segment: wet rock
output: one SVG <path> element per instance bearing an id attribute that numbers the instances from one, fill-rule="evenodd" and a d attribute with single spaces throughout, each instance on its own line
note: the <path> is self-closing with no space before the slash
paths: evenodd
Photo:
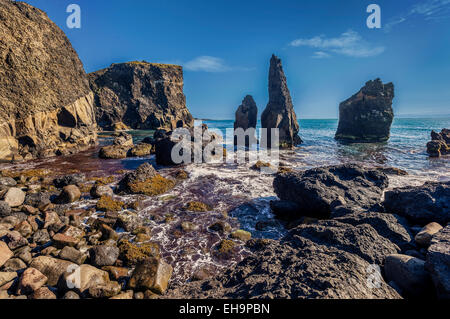
<path id="1" fill-rule="evenodd" d="M 128 151 L 130 150 L 130 146 L 125 146 L 109 145 L 111 146 L 106 146 L 101 148 L 99 152 L 99 157 L 103 159 L 122 159 L 127 158 Z"/>
<path id="2" fill-rule="evenodd" d="M 262 139 L 263 145 L 267 145 L 269 147 L 277 147 L 271 140 L 271 128 L 279 129 L 279 146 L 282 148 L 290 148 L 302 143 L 302 139 L 298 136 L 299 126 L 288 87 L 286 77 L 284 73 L 281 61 L 279 58 L 273 55 L 270 62 L 269 79 L 269 102 L 261 117 L 261 127 L 268 129 L 267 140 Z"/>
<path id="3" fill-rule="evenodd" d="M 150 257 L 159 258 L 160 254 L 160 248 L 158 244 L 150 242 L 151 243 L 146 243 L 138 245 L 131 243 L 127 241 L 121 241 L 118 246 L 120 251 L 120 259 L 124 261 L 126 265 L 131 266 L 141 262 L 149 258 Z"/>
<path id="4" fill-rule="evenodd" d="M 308 170 L 304 172 L 292 172 L 279 174 L 275 177 L 273 185 L 276 193 L 281 200 L 294 202 L 298 204 L 301 211 L 297 214 L 305 216 L 324 218 L 329 218 L 334 208 L 343 205 L 370 209 L 380 203 L 383 191 L 388 185 L 388 179 L 386 175 L 376 170 L 366 169 L 353 164 L 347 164 L 343 165 L 324 167 Z"/>
<path id="5" fill-rule="evenodd" d="M 431 282 L 429 274 L 425 271 L 425 261 L 411 256 L 394 254 L 386 257 L 384 265 L 384 270 L 386 278 L 388 282 L 393 281 L 399 286 L 405 296 L 414 297 L 425 297 L 430 295 Z"/>
<path id="6" fill-rule="evenodd" d="M 142 194 L 150 196 L 160 195 L 166 192 L 175 186 L 175 182 L 171 180 L 164 178 L 156 172 L 152 165 L 148 163 L 145 163 L 140 166 L 133 172 L 126 174 L 123 179 L 119 182 L 117 192 L 120 194 Z"/>
<path id="7" fill-rule="evenodd" d="M 150 144 L 145 143 L 141 143 L 133 147 L 129 150 L 128 156 L 131 157 L 145 157 L 151 155 L 152 151 L 152 145 Z"/>
<path id="8" fill-rule="evenodd" d="M 445 155 L 450 154 L 450 130 L 448 129 L 444 129 L 439 133 L 432 131 L 431 135 L 432 141 L 427 144 L 427 152 L 430 156 L 431 157 L 440 157 L 441 155 Z"/>
<path id="9" fill-rule="evenodd" d="M 197 231 L 199 228 L 199 226 L 191 222 L 182 222 L 180 226 L 183 231 L 188 233 L 189 232 Z"/>
<path id="10" fill-rule="evenodd" d="M 415 240 L 417 244 L 423 247 L 429 247 L 429 246 L 434 235 L 440 231 L 443 227 L 439 224 L 434 222 L 427 225 L 415 236 Z"/>
<path id="11" fill-rule="evenodd" d="M 59 254 L 59 258 L 61 259 L 70 261 L 79 265 L 83 264 L 86 260 L 88 256 L 75 248 L 69 246 L 65 246 L 60 252 Z"/>
<path id="12" fill-rule="evenodd" d="M 62 188 L 66 186 L 73 185 L 81 185 L 85 180 L 85 175 L 80 173 L 76 173 L 78 174 L 74 174 L 62 176 L 54 179 L 53 182 L 54 186 L 58 188 Z"/>
<path id="13" fill-rule="evenodd" d="M 230 235 L 231 238 L 240 240 L 245 242 L 251 239 L 251 233 L 243 230 L 237 230 L 233 232 Z"/>
<path id="14" fill-rule="evenodd" d="M 35 268 L 38 270 L 48 278 L 48 283 L 47 281 L 48 286 L 56 286 L 61 276 L 67 272 L 69 273 L 78 267 L 77 265 L 69 261 L 59 259 L 46 256 L 38 256 L 31 261 L 30 267 Z"/>
<path id="15" fill-rule="evenodd" d="M 438 298 L 443 299 L 450 299 L 450 226 L 447 226 L 432 237 L 431 246 L 429 247 L 425 266 L 431 275 L 436 291 Z"/>
<path id="16" fill-rule="evenodd" d="M 241 129 L 245 132 L 249 129 L 256 130 L 250 135 L 245 137 L 245 139 L 239 142 L 236 135 L 234 140 L 235 145 L 246 146 L 252 145 L 258 143 L 255 133 L 256 132 L 257 116 L 258 111 L 257 106 L 252 96 L 247 95 L 242 102 L 242 103 L 238 108 L 236 112 L 235 117 L 234 130 Z"/>
<path id="17" fill-rule="evenodd" d="M 222 240 L 215 248 L 213 252 L 214 256 L 219 259 L 226 260 L 230 259 L 236 254 L 237 250 L 237 245 L 234 241 L 226 239 L 227 240 Z"/>
<path id="18" fill-rule="evenodd" d="M 32 293 L 43 286 L 47 281 L 49 279 L 38 270 L 34 268 L 29 268 L 24 271 L 19 280 L 18 290 L 17 293 L 19 294 L 23 294 L 27 295 Z"/>
<path id="19" fill-rule="evenodd" d="M 92 264 L 97 267 L 108 266 L 110 266 L 114 265 L 119 256 L 120 251 L 118 247 L 112 246 L 95 246 L 97 247 L 93 247 L 90 251 L 90 256 Z"/>
<path id="20" fill-rule="evenodd" d="M 373 81 L 368 81 L 360 91 L 350 98 L 340 104 L 339 126 L 335 138 L 341 141 L 355 143 L 365 143 L 384 142 L 388 140 L 390 136 L 390 130 L 394 117 L 392 102 L 394 98 L 394 87 L 393 83 L 383 84 L 379 78 Z"/>
<path id="21" fill-rule="evenodd" d="M 188 203 L 187 203 L 184 209 L 188 211 L 197 212 L 207 212 L 212 210 L 212 207 L 205 203 L 197 201 L 192 201 Z"/>
<path id="22" fill-rule="evenodd" d="M 3 197 L 3 201 L 7 203 L 11 207 L 17 207 L 23 204 L 23 203 L 25 199 L 25 194 L 20 188 L 12 187 L 7 190 L 7 191 Z"/>
<path id="23" fill-rule="evenodd" d="M 231 225 L 229 223 L 222 221 L 217 221 L 209 226 L 208 228 L 210 231 L 217 232 L 221 234 L 224 234 L 229 233 L 232 229 Z"/>
<path id="24" fill-rule="evenodd" d="M 286 221 L 293 221 L 298 219 L 304 216 L 301 207 L 298 203 L 292 201 L 288 201 L 283 200 L 279 201 L 271 201 L 270 203 L 270 207 L 273 214 L 279 219 Z"/>
<path id="25" fill-rule="evenodd" d="M 12 251 L 9 248 L 7 244 L 2 241 L 0 241 L 0 267 L 1 267 L 14 255 Z"/>
<path id="26" fill-rule="evenodd" d="M 285 240 L 290 240 L 290 238 L 300 237 L 305 238 L 319 245 L 331 246 L 355 255 L 365 260 L 371 264 L 375 264 L 382 265 L 386 255 L 396 254 L 400 252 L 399 247 L 386 238 L 379 235 L 373 227 L 368 224 L 352 225 L 333 220 L 328 221 L 320 221 L 316 224 L 305 225 L 301 225 L 291 231 Z"/>
<path id="27" fill-rule="evenodd" d="M 17 278 L 17 273 L 15 272 L 0 272 L 0 287 L 1 287 L 7 283 L 12 281 Z"/>
<path id="28" fill-rule="evenodd" d="M 77 186 L 73 185 L 67 185 L 69 186 L 65 186 L 60 194 L 57 199 L 56 202 L 60 204 L 67 204 L 75 202 L 79 200 L 81 196 L 81 192 L 79 188 Z"/>
<path id="29" fill-rule="evenodd" d="M 368 284 L 368 271 L 370 264 L 356 255 L 343 251 L 331 246 L 320 245 L 302 237 L 298 236 L 280 241 L 264 240 L 265 244 L 257 245 L 253 248 L 254 254 L 246 258 L 241 262 L 213 279 L 187 283 L 173 289 L 168 292 L 167 298 L 225 298 L 238 299 L 242 298 L 279 299 L 298 298 L 319 299 L 400 299 L 400 295 L 383 281 L 380 274 L 377 278 L 381 278 L 379 289 L 372 289 Z"/>
<path id="30" fill-rule="evenodd" d="M 114 194 L 114 193 L 111 187 L 106 185 L 94 185 L 91 189 L 90 191 L 90 195 L 94 198 L 108 197 L 112 197 Z"/>
<path id="31" fill-rule="evenodd" d="M 98 201 L 96 205 L 96 209 L 100 211 L 107 212 L 117 212 L 121 211 L 124 207 L 125 203 L 119 200 L 115 200 L 113 197 L 107 196 L 102 196 Z"/>
<path id="32" fill-rule="evenodd" d="M 450 220 L 450 182 L 428 182 L 421 186 L 408 186 L 385 192 L 385 198 L 384 205 L 386 212 L 400 215 L 405 217 L 409 220 L 420 225 L 425 225 L 432 222 L 436 222 L 445 226 Z"/>
<path id="33" fill-rule="evenodd" d="M 49 288 L 45 287 L 41 287 L 32 293 L 29 298 L 31 299 L 42 300 L 53 300 L 58 298 L 56 296 Z"/>
<path id="34" fill-rule="evenodd" d="M 134 270 L 129 282 L 129 287 L 134 290 L 144 291 L 149 290 L 159 294 L 163 294 L 166 290 L 173 270 L 171 266 L 167 264 L 162 260 L 158 258 L 149 258 L 144 261 L 139 263 Z"/>
<path id="35" fill-rule="evenodd" d="M 0 201 L 0 218 L 8 216 L 11 214 L 11 209 L 10 205 L 6 202 L 4 201 Z"/>

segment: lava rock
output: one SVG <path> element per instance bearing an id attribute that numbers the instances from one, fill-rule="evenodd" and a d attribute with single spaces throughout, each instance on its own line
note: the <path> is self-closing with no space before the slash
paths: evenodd
<path id="1" fill-rule="evenodd" d="M 394 98 L 394 87 L 393 83 L 383 84 L 379 78 L 373 81 L 368 81 L 360 91 L 347 100 L 341 103 L 339 109 L 340 114 L 339 119 L 339 124 L 335 138 L 340 141 L 356 143 L 365 143 L 384 142 L 388 140 L 390 136 L 390 130 L 394 117 L 392 102 Z"/>

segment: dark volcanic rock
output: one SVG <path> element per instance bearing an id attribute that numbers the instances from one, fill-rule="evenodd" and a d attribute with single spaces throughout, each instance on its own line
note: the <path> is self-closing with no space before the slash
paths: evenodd
<path id="1" fill-rule="evenodd" d="M 0 58 L 0 147 L 0 160 L 23 160 L 72 153 L 89 147 L 96 142 L 96 125 L 93 104 L 93 96 L 82 64 L 64 33 L 48 17 L 44 12 L 25 3 L 0 0 Z"/>
<path id="2" fill-rule="evenodd" d="M 302 141 L 298 134 L 299 130 L 299 126 L 288 87 L 286 77 L 284 73 L 281 61 L 279 58 L 273 55 L 270 62 L 269 81 L 269 102 L 266 108 L 262 114 L 261 120 L 262 128 L 267 128 L 268 132 L 267 137 L 263 136 L 262 138 L 267 138 L 266 145 L 270 147 L 277 147 L 277 145 L 272 145 L 270 133 L 270 129 L 275 128 L 279 128 L 279 142 L 281 148 L 290 148 L 302 143 Z"/>
<path id="3" fill-rule="evenodd" d="M 440 157 L 441 155 L 445 155 L 450 154 L 450 130 L 448 129 L 444 129 L 440 132 L 442 133 L 437 133 L 433 130 L 431 134 L 432 141 L 427 144 L 427 152 L 430 156 L 431 157 Z"/>
<path id="4" fill-rule="evenodd" d="M 421 186 L 417 187 L 409 186 L 392 190 L 385 193 L 385 199 L 384 204 L 386 212 L 403 216 L 415 223 L 423 225 L 427 224 L 431 222 L 436 222 L 442 225 L 446 225 L 450 220 L 450 182 L 443 183 L 433 182 L 428 182 Z"/>
<path id="5" fill-rule="evenodd" d="M 234 130 L 241 128 L 244 132 L 251 128 L 256 130 L 257 120 L 257 115 L 258 111 L 257 106 L 252 96 L 247 95 L 242 102 L 242 103 L 238 108 L 236 112 L 235 117 Z M 249 136 L 245 136 L 245 140 L 241 141 L 241 142 L 237 140 L 237 136 L 235 136 L 235 145 L 245 143 L 245 147 L 246 146 L 252 145 L 257 143 L 256 135 L 254 134 Z"/>
<path id="6" fill-rule="evenodd" d="M 426 268 L 430 273 L 436 289 L 438 298 L 443 299 L 450 299 L 450 226 L 447 226 L 434 236 L 431 242 L 431 245 L 428 251 L 426 263 Z"/>
<path id="7" fill-rule="evenodd" d="M 121 122 L 133 129 L 151 129 L 166 128 L 172 130 L 178 127 L 193 126 L 193 118 L 186 106 L 186 100 L 183 90 L 183 72 L 180 66 L 139 62 L 127 62 L 129 63 L 113 64 L 108 68 L 89 74 L 90 83 L 95 95 L 96 116 L 99 126 L 105 129 L 112 129 L 116 123 Z"/>
<path id="8" fill-rule="evenodd" d="M 392 103 L 394 96 L 394 85 L 391 83 L 387 84 L 383 84 L 379 78 L 375 80 L 367 82 L 365 86 L 355 95 L 340 104 L 340 113 L 338 129 L 336 135 L 336 139 L 346 142 L 365 143 L 380 142 L 384 142 L 388 140 L 390 136 L 390 130 L 394 117 L 394 113 L 392 107 Z"/>
<path id="9" fill-rule="evenodd" d="M 388 185 L 388 179 L 386 175 L 376 170 L 367 169 L 351 164 L 325 167 L 312 169 L 304 172 L 291 172 L 279 174 L 274 178 L 274 189 L 280 199 L 297 203 L 301 209 L 298 216 L 306 216 L 324 218 L 328 218 L 335 207 L 343 205 L 353 207 L 358 207 L 369 209 L 380 203 L 383 191 Z"/>
<path id="10" fill-rule="evenodd" d="M 321 298 L 332 299 L 397 299 L 401 298 L 398 293 L 381 279 L 379 290 L 368 287 L 368 275 L 369 263 L 360 257 L 338 249 L 321 245 L 302 237 L 297 237 L 293 240 L 280 242 L 267 240 L 252 240 L 246 245 L 253 244 L 254 254 L 245 259 L 234 268 L 230 269 L 215 279 L 188 283 L 168 292 L 167 298 L 193 298 L 197 299 L 208 298 L 254 298 L 271 299 L 278 298 L 283 299 L 290 298 L 295 299 L 300 298 L 317 299 Z"/>
<path id="11" fill-rule="evenodd" d="M 85 175 L 83 174 L 70 174 L 72 175 L 67 175 L 59 177 L 55 179 L 54 178 L 53 184 L 58 188 L 62 188 L 69 185 L 79 185 L 85 181 Z"/>

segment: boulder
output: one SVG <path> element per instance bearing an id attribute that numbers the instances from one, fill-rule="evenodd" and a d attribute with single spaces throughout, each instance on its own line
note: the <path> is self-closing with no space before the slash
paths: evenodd
<path id="1" fill-rule="evenodd" d="M 7 191 L 3 197 L 3 201 L 7 203 L 11 207 L 17 207 L 23 204 L 25 199 L 25 194 L 20 188 L 12 187 L 7 190 Z"/>
<path id="2" fill-rule="evenodd" d="M 2 241 L 0 241 L 0 267 L 1 267 L 14 255 L 12 251 L 9 248 L 7 244 Z"/>
<path id="3" fill-rule="evenodd" d="M 102 147 L 99 152 L 99 157 L 103 159 L 123 159 L 127 157 L 128 152 L 131 148 L 128 146 L 124 146 L 110 145 L 108 146 Z"/>
<path id="4" fill-rule="evenodd" d="M 368 81 L 360 91 L 347 100 L 341 103 L 339 109 L 339 123 L 335 138 L 340 141 L 355 143 L 365 143 L 386 142 L 390 137 L 390 130 L 394 117 L 392 102 L 394 98 L 394 87 L 393 83 L 383 84 L 380 78 L 372 81 Z"/>
<path id="5" fill-rule="evenodd" d="M 4 201 L 0 201 L 0 218 L 6 217 L 10 215 L 11 213 L 11 207 L 8 203 Z"/>
<path id="6" fill-rule="evenodd" d="M 41 287 L 32 293 L 29 297 L 30 299 L 41 300 L 54 300 L 58 298 L 56 296 L 49 288 L 45 287 Z"/>
<path id="7" fill-rule="evenodd" d="M 33 259 L 30 265 L 30 267 L 34 268 L 38 270 L 48 278 L 48 283 L 47 281 L 48 286 L 55 286 L 58 282 L 61 276 L 66 273 L 69 272 L 69 273 L 78 267 L 77 265 L 69 261 L 54 258 L 46 256 L 40 256 Z"/>
<path id="8" fill-rule="evenodd" d="M 347 164 L 343 165 L 317 168 L 301 172 L 290 172 L 278 174 L 275 178 L 273 184 L 276 193 L 281 200 L 286 201 L 295 202 L 299 206 L 298 217 L 305 216 L 324 218 L 328 218 L 335 207 L 342 206 L 342 205 L 370 209 L 379 204 L 384 190 L 388 185 L 388 179 L 386 175 L 376 170 L 367 169 L 353 164 Z M 293 209 L 289 208 L 291 216 Z"/>
<path id="9" fill-rule="evenodd" d="M 81 192 L 79 188 L 77 186 L 73 185 L 67 185 L 69 186 L 65 186 L 56 200 L 57 203 L 62 204 L 67 204 L 75 202 L 79 200 L 81 196 Z"/>
<path id="10" fill-rule="evenodd" d="M 270 62 L 269 79 L 269 102 L 261 117 L 261 127 L 268 129 L 267 136 L 262 136 L 262 145 L 273 147 L 290 148 L 302 143 L 302 141 L 298 134 L 299 132 L 299 126 L 288 87 L 286 77 L 284 73 L 281 61 L 279 58 L 273 55 Z M 271 136 L 271 129 L 279 129 L 279 145 L 272 145 Z"/>
<path id="11" fill-rule="evenodd" d="M 50 193 L 38 192 L 36 193 L 28 194 L 26 195 L 24 204 L 27 205 L 38 208 L 41 207 L 45 206 L 51 203 L 50 199 L 51 195 Z"/>
<path id="12" fill-rule="evenodd" d="M 113 141 L 113 145 L 117 146 L 128 147 L 133 147 L 134 145 L 133 139 L 132 135 L 124 132 L 122 132 L 114 134 L 115 137 Z"/>
<path id="13" fill-rule="evenodd" d="M 430 297 L 431 288 L 431 280 L 429 275 L 425 269 L 425 261 L 414 257 L 405 255 L 393 254 L 386 257 L 384 265 L 384 271 L 386 279 L 389 282 L 393 281 L 401 290 L 403 295 L 407 297 L 412 297 L 416 298 L 421 297 Z"/>
<path id="14" fill-rule="evenodd" d="M 114 194 L 113 190 L 110 186 L 104 185 L 97 185 L 97 184 L 93 186 L 90 191 L 90 195 L 94 198 L 100 198 L 105 196 L 110 197 L 114 196 Z"/>
<path id="15" fill-rule="evenodd" d="M 129 150 L 128 155 L 130 157 L 145 157 L 151 155 L 153 147 L 151 144 L 143 143 L 141 143 L 134 146 L 134 147 Z"/>
<path id="16" fill-rule="evenodd" d="M 88 256 L 75 248 L 69 246 L 65 246 L 60 252 L 59 254 L 59 258 L 61 259 L 70 261 L 79 265 L 83 264 L 86 260 Z"/>
<path id="17" fill-rule="evenodd" d="M 429 247 L 429 246 L 434 235 L 440 231 L 443 227 L 439 224 L 434 222 L 427 225 L 415 236 L 415 240 L 417 244 L 423 247 Z"/>
<path id="18" fill-rule="evenodd" d="M 54 179 L 53 182 L 54 186 L 58 188 L 62 188 L 66 186 L 73 185 L 81 185 L 85 180 L 85 175 L 83 174 L 78 173 L 78 174 L 65 175 Z"/>
<path id="19" fill-rule="evenodd" d="M 115 246 L 94 246 L 90 251 L 90 256 L 92 264 L 97 267 L 110 266 L 114 265 L 119 256 L 119 248 Z"/>
<path id="20" fill-rule="evenodd" d="M 247 136 L 241 141 L 238 140 L 237 136 L 235 136 L 234 141 L 234 145 L 245 146 L 249 146 L 257 143 L 258 142 L 255 134 L 256 130 L 257 120 L 257 115 L 258 111 L 257 106 L 252 96 L 247 95 L 242 102 L 242 103 L 238 108 L 235 114 L 234 130 L 241 129 L 245 132 L 249 129 L 253 129 L 255 130 L 251 135 Z"/>
<path id="21" fill-rule="evenodd" d="M 137 265 L 133 273 L 129 282 L 129 287 L 134 290 L 144 291 L 149 290 L 159 294 L 163 294 L 166 290 L 173 270 L 171 266 L 165 263 L 162 259 L 158 258 L 148 258 L 142 262 Z"/>
<path id="22" fill-rule="evenodd" d="M 450 226 L 447 226 L 436 234 L 434 235 L 427 253 L 426 262 L 425 266 L 431 275 L 436 291 L 438 298 L 443 299 L 450 299 Z"/>
<path id="23" fill-rule="evenodd" d="M 431 135 L 432 141 L 430 141 L 427 145 L 427 152 L 430 156 L 431 157 L 440 157 L 441 155 L 445 155 L 450 154 L 450 130 L 448 129 L 444 129 L 439 133 L 432 131 Z"/>
<path id="24" fill-rule="evenodd" d="M 432 222 L 436 222 L 442 225 L 446 225 L 450 220 L 450 182 L 428 182 L 421 186 L 408 186 L 392 190 L 385 193 L 384 205 L 386 212 L 395 214 L 406 217 L 410 221 L 421 225 L 425 225 Z"/>
<path id="25" fill-rule="evenodd" d="M 3 266 L 3 270 L 7 272 L 20 272 L 27 268 L 27 266 L 21 259 L 17 258 L 10 258 Z"/>
<path id="26" fill-rule="evenodd" d="M 8 283 L 17 278 L 17 273 L 15 272 L 0 272 L 0 287 L 1 287 L 7 283 Z"/>
<path id="27" fill-rule="evenodd" d="M 34 268 L 27 268 L 20 277 L 17 292 L 19 295 L 23 294 L 27 295 L 32 293 L 43 286 L 47 281 L 49 279 L 38 270 Z"/>
<path id="28" fill-rule="evenodd" d="M 0 186 L 2 186 L 13 187 L 17 185 L 17 182 L 11 177 L 0 177 Z"/>
<path id="29" fill-rule="evenodd" d="M 194 121 L 186 106 L 186 100 L 183 91 L 183 70 L 180 66 L 133 61 L 125 63 L 113 64 L 108 68 L 89 74 L 89 78 L 92 89 L 95 93 L 96 116 L 99 126 L 107 130 L 111 130 L 115 124 L 120 122 L 133 129 L 151 130 L 161 128 L 172 130 L 178 127 L 192 126 Z"/>
<path id="30" fill-rule="evenodd" d="M 0 5 L 0 38 L 2 39 L 3 57 L 0 62 L 1 83 L 0 88 L 1 104 L 0 111 L 0 160 L 25 160 L 71 153 L 86 149 L 96 143 L 96 124 L 93 106 L 93 97 L 84 68 L 70 42 L 61 29 L 56 26 L 44 12 L 26 3 L 1 0 Z"/>

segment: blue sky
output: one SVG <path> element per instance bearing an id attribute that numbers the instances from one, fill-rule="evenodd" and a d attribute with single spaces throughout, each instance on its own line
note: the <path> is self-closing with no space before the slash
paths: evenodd
<path id="1" fill-rule="evenodd" d="M 246 94 L 253 95 L 261 113 L 268 101 L 267 81 L 270 56 L 273 52 L 282 59 L 298 118 L 337 118 L 339 103 L 358 91 L 367 80 L 379 77 L 385 82 L 393 81 L 397 89 L 393 107 L 397 115 L 421 114 L 425 115 L 450 114 L 450 0 L 369 0 L 269 0 L 213 0 L 209 1 L 201 0 L 135 0 L 131 1 L 99 0 L 28 0 L 27 2 L 47 12 L 49 16 L 68 35 L 88 73 L 116 63 L 134 60 L 181 64 L 185 71 L 185 92 L 189 109 L 196 118 L 233 119 L 235 111 Z M 72 3 L 79 4 L 82 11 L 82 29 L 69 29 L 66 25 L 66 7 Z M 382 29 L 368 29 L 366 7 L 374 2 L 381 7 Z"/>

